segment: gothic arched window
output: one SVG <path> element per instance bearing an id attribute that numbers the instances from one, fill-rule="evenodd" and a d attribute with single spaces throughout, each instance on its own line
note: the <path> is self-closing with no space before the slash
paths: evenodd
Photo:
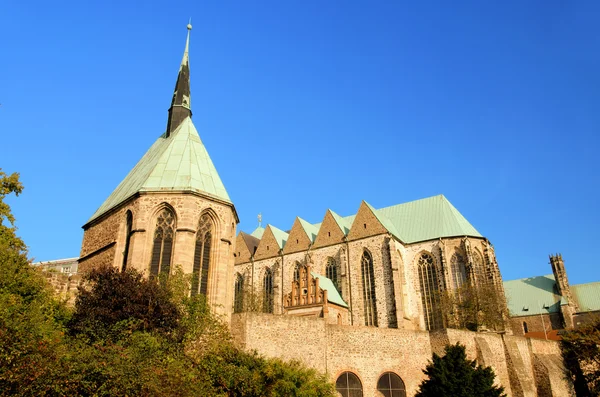
<path id="1" fill-rule="evenodd" d="M 406 397 L 405 385 L 402 379 L 396 374 L 392 372 L 385 372 L 379 379 L 377 385 L 377 390 L 385 397 Z"/>
<path id="2" fill-rule="evenodd" d="M 170 272 L 171 259 L 172 255 L 174 239 L 174 233 L 175 219 L 173 211 L 165 207 L 158 215 L 154 234 L 151 260 L 150 267 L 150 273 L 152 276 L 156 276 L 160 273 L 168 275 Z"/>
<path id="3" fill-rule="evenodd" d="M 363 288 L 363 301 L 364 307 L 365 325 L 370 326 L 377 326 L 377 313 L 376 302 L 375 281 L 373 263 L 373 259 L 369 252 L 364 251 L 361 260 L 362 286 Z"/>
<path id="4" fill-rule="evenodd" d="M 330 279 L 333 283 L 340 295 L 342 294 L 341 284 L 341 280 L 340 267 L 333 257 L 328 257 L 326 267 L 326 277 Z"/>
<path id="5" fill-rule="evenodd" d="M 483 264 L 483 260 L 481 254 L 477 250 L 473 250 L 472 254 L 473 268 L 474 273 L 478 285 L 482 285 L 486 283 L 487 279 L 485 271 L 485 268 Z"/>
<path id="6" fill-rule="evenodd" d="M 273 274 L 271 270 L 267 268 L 264 275 L 263 280 L 263 312 L 268 313 L 273 313 L 274 305 L 274 295 L 273 278 Z"/>
<path id="7" fill-rule="evenodd" d="M 244 284 L 244 279 L 242 275 L 238 274 L 235 281 L 234 290 L 234 313 L 239 313 L 243 311 L 243 306 Z"/>
<path id="8" fill-rule="evenodd" d="M 131 211 L 128 210 L 126 214 L 126 224 L 125 245 L 123 253 L 122 271 L 126 271 L 128 259 L 129 252 L 130 242 L 132 231 L 133 216 Z"/>
<path id="9" fill-rule="evenodd" d="M 302 266 L 299 262 L 296 262 L 294 269 L 293 277 L 293 281 L 299 281 L 300 279 L 300 270 Z"/>
<path id="10" fill-rule="evenodd" d="M 363 397 L 362 385 L 358 377 L 354 373 L 348 372 L 344 372 L 337 378 L 336 383 L 336 391 L 343 397 Z"/>
<path id="11" fill-rule="evenodd" d="M 466 274 L 466 268 L 465 261 L 462 255 L 455 251 L 451 258 L 451 266 L 452 282 L 454 290 L 459 289 L 465 283 L 467 279 Z"/>
<path id="12" fill-rule="evenodd" d="M 195 295 L 199 293 L 205 295 L 207 294 L 208 279 L 210 264 L 212 236 L 212 223 L 209 214 L 203 214 L 200 219 L 198 229 L 196 235 L 196 239 L 193 264 L 192 295 Z"/>
<path id="13" fill-rule="evenodd" d="M 438 277 L 433 257 L 427 253 L 422 253 L 419 258 L 417 265 L 418 269 L 423 313 L 425 321 L 426 330 L 441 329 L 443 325 L 440 304 L 440 293 Z"/>

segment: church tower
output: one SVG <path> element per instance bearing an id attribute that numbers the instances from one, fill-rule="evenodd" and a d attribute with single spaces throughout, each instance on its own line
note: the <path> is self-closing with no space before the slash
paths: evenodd
<path id="1" fill-rule="evenodd" d="M 208 301 L 219 312 L 228 316 L 231 311 L 234 260 L 232 244 L 235 240 L 236 226 L 239 221 L 235 208 L 192 121 L 189 58 L 189 42 L 192 25 L 187 24 L 188 31 L 185 48 L 168 114 L 167 128 L 135 166 L 86 223 L 80 257 L 80 270 L 84 272 L 103 266 L 111 266 L 121 269 L 135 268 L 148 276 L 169 275 L 179 266 L 186 273 L 193 274 L 191 294 L 204 294 Z"/>

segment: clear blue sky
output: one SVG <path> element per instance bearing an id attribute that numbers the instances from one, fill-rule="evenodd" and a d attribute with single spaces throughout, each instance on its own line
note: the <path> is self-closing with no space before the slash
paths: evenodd
<path id="1" fill-rule="evenodd" d="M 342 215 L 355 213 L 363 199 L 378 208 L 443 193 L 495 247 L 504 279 L 551 273 L 547 254 L 562 251 L 572 284 L 600 280 L 599 242 L 600 56 L 600 1 L 399 2 L 391 1 L 272 1 L 85 2 L 9 1 L 0 5 L 0 166 L 6 172 L 20 172 L 26 191 L 11 201 L 19 229 L 36 261 L 79 256 L 83 225 L 162 132 L 184 46 L 187 20 L 192 16 L 191 64 L 194 122 L 241 217 L 240 230 L 251 231 L 256 225 L 256 215 L 262 211 L 264 222 L 289 230 L 296 216 L 319 223 L 328 207 Z"/>

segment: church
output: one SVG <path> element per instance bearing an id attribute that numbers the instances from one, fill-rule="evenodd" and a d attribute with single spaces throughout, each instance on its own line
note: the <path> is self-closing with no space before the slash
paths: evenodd
<path id="1" fill-rule="evenodd" d="M 459 342 L 467 347 L 468 356 L 493 369 L 509 396 L 570 396 L 570 385 L 562 378 L 560 353 L 556 342 L 523 338 L 505 315 L 500 326 L 483 326 L 473 331 L 447 328 L 441 296 L 468 286 L 486 286 L 496 294 L 499 304 L 506 310 L 505 290 L 492 244 L 464 218 L 445 196 L 440 195 L 378 209 L 365 202 L 357 203 L 356 213 L 345 217 L 327 209 L 320 223 L 312 224 L 299 217 L 290 218 L 291 227 L 261 226 L 249 233 L 237 232 L 238 214 L 192 120 L 189 56 L 190 25 L 164 132 L 84 225 L 84 234 L 78 266 L 81 273 L 103 265 L 124 269 L 134 268 L 149 276 L 168 275 L 177 267 L 192 275 L 191 294 L 203 294 L 215 311 L 229 323 L 233 337 L 239 345 L 268 356 L 299 360 L 328 375 L 342 396 L 414 396 L 424 376 L 422 372 L 433 352 L 441 352 L 446 344 Z"/>

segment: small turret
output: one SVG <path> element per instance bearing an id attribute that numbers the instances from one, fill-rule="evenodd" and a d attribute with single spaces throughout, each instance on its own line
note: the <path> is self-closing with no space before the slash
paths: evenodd
<path id="1" fill-rule="evenodd" d="M 569 283 L 562 255 L 561 254 L 551 255 L 549 257 L 556 284 L 558 294 L 565 298 L 567 301 L 567 305 L 561 305 L 561 312 L 563 315 L 563 319 L 567 328 L 573 328 L 573 314 L 578 311 L 578 306 L 571 292 Z"/>

